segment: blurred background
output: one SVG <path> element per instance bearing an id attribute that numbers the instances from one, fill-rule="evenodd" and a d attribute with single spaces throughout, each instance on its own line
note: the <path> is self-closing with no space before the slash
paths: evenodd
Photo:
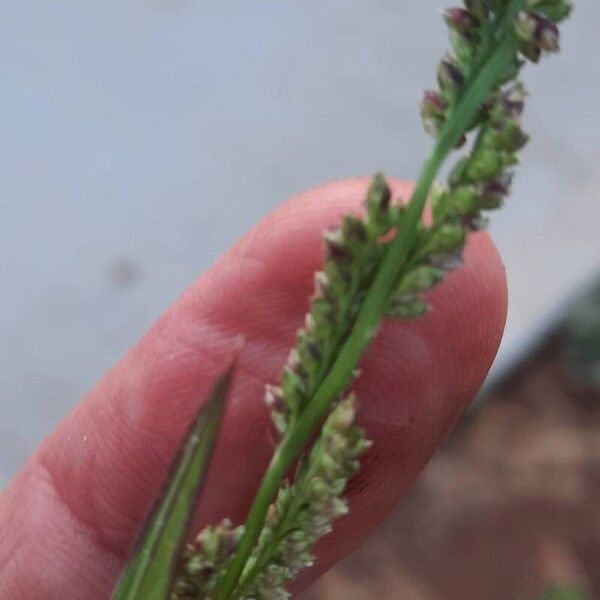
<path id="1" fill-rule="evenodd" d="M 421 90 L 431 85 L 437 61 L 448 44 L 438 12 L 443 3 L 412 0 L 234 0 L 224 3 L 195 0 L 151 0 L 91 2 L 0 2 L 0 272 L 3 292 L 0 298 L 0 487 L 4 487 L 30 453 L 80 397 L 202 270 L 258 219 L 290 195 L 325 181 L 384 170 L 390 176 L 413 179 L 432 141 L 420 129 L 417 105 Z M 600 271 L 599 111 L 600 2 L 577 0 L 577 14 L 564 28 L 564 53 L 525 75 L 532 94 L 524 125 L 533 134 L 508 207 L 493 218 L 491 230 L 507 262 L 511 301 L 507 334 L 484 395 L 406 503 L 361 553 L 332 572 L 312 594 L 320 598 L 394 598 L 421 600 L 499 598 L 531 593 L 543 578 L 567 577 L 600 593 L 600 498 L 598 300 L 592 288 Z"/>

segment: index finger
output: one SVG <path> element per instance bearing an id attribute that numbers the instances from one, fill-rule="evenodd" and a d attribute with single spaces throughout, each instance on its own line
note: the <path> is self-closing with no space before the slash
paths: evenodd
<path id="1" fill-rule="evenodd" d="M 228 413 L 198 515 L 198 525 L 228 517 L 241 522 L 273 449 L 274 439 L 267 410 L 262 403 L 264 383 L 275 381 L 306 311 L 314 272 L 322 262 L 321 233 L 346 211 L 359 211 L 368 181 L 363 179 L 336 183 L 310 191 L 274 211 L 216 263 L 166 312 L 145 337 L 109 372 L 36 453 L 0 501 L 1 522 L 4 533 L 0 555 L 0 597 L 91 598 L 107 597 L 135 536 L 165 478 L 166 471 L 194 411 L 214 379 L 237 336 L 242 333 L 246 339 Z M 480 385 L 494 357 L 503 329 L 506 307 L 504 269 L 493 246 L 485 234 L 477 234 L 466 249 L 466 266 L 450 276 L 441 288 L 432 294 L 433 313 L 412 323 L 387 323 L 363 361 L 363 374 L 356 387 L 362 405 L 361 421 L 376 446 L 363 459 L 364 466 L 350 488 L 351 516 L 342 520 L 320 549 L 317 568 L 306 576 L 305 582 L 353 548 L 388 513 L 420 471 Z M 394 183 L 395 194 L 408 195 L 407 184 Z"/>

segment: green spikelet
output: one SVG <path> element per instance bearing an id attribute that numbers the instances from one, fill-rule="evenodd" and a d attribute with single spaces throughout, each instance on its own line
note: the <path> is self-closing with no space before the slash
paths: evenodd
<path id="1" fill-rule="evenodd" d="M 314 562 L 313 547 L 319 539 L 330 532 L 334 521 L 348 512 L 348 507 L 343 495 L 348 481 L 359 468 L 358 458 L 371 444 L 364 439 L 363 432 L 354 425 L 356 413 L 356 397 L 351 395 L 336 406 L 325 422 L 319 437 L 293 484 L 284 483 L 269 510 L 266 524 L 257 548 L 244 573 L 237 597 L 249 600 L 253 598 L 267 600 L 290 597 L 284 586 L 294 579 L 301 569 L 311 566 Z"/>
<path id="2" fill-rule="evenodd" d="M 178 574 L 170 600 L 190 600 L 213 597 L 221 571 L 227 564 L 236 548 L 243 531 L 242 527 L 234 528 L 229 520 L 224 520 L 219 526 L 206 528 L 199 533 L 193 542 L 187 545 L 179 565 Z"/>
<path id="3" fill-rule="evenodd" d="M 351 215 L 345 216 L 340 228 L 327 231 L 324 236 L 326 256 L 324 268 L 315 275 L 315 290 L 304 326 L 298 333 L 295 347 L 291 352 L 282 374 L 280 384 L 267 386 L 265 400 L 272 411 L 273 421 L 278 431 L 283 435 L 289 426 L 302 412 L 308 400 L 313 394 L 327 372 L 340 346 L 346 339 L 366 289 L 371 282 L 384 250 L 380 239 L 398 225 L 401 217 L 401 207 L 391 204 L 391 192 L 382 175 L 375 175 L 365 199 L 365 215 L 361 218 Z"/>

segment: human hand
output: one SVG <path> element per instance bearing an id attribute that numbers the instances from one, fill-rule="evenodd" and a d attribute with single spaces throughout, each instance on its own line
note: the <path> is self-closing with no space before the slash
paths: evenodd
<path id="1" fill-rule="evenodd" d="M 262 404 L 264 384 L 276 379 L 306 312 L 314 273 L 322 262 L 321 233 L 343 213 L 359 207 L 369 181 L 365 179 L 330 184 L 301 195 L 270 214 L 202 276 L 98 384 L 38 449 L 0 499 L 0 597 L 4 600 L 108 598 L 139 529 L 164 482 L 172 459 L 200 400 L 210 388 L 240 333 L 245 337 L 228 411 L 193 529 L 227 516 L 242 521 L 274 446 L 268 410 Z M 363 456 L 361 470 L 349 485 L 350 515 L 340 520 L 319 547 L 317 564 L 297 581 L 295 589 L 302 589 L 338 560 L 355 549 L 398 502 L 455 423 L 482 382 L 496 352 L 505 322 L 506 294 L 504 271 L 498 254 L 487 235 L 480 232 L 469 239 L 464 267 L 449 275 L 443 285 L 431 294 L 432 313 L 413 322 L 387 322 L 362 362 L 363 372 L 355 387 L 361 402 L 360 422 L 376 445 Z M 408 196 L 408 184 L 393 183 L 395 195 Z"/>

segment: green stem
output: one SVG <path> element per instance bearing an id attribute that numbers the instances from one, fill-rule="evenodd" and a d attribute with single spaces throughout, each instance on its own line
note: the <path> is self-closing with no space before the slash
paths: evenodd
<path id="1" fill-rule="evenodd" d="M 221 582 L 215 600 L 228 600 L 238 584 L 240 576 L 263 528 L 266 513 L 283 477 L 301 452 L 312 433 L 326 415 L 333 401 L 345 388 L 362 354 L 375 335 L 388 301 L 415 240 L 426 200 L 433 182 L 447 155 L 454 149 L 509 62 L 513 60 L 517 50 L 517 40 L 512 27 L 506 27 L 504 34 L 490 55 L 466 87 L 463 94 L 441 130 L 431 156 L 424 165 L 403 219 L 402 233 L 396 236 L 390 244 L 357 317 L 351 332 L 327 375 L 298 419 L 290 427 L 276 451 L 261 483 L 247 519 L 245 530 L 237 550 Z M 513 0 L 508 9 L 509 17 L 521 8 L 524 0 Z"/>
<path id="2" fill-rule="evenodd" d="M 262 548 L 261 552 L 248 572 L 244 571 L 240 582 L 234 591 L 232 596 L 232 600 L 241 599 L 250 586 L 275 555 L 282 540 L 288 534 L 290 526 L 293 523 L 299 509 L 299 502 L 294 499 L 291 504 L 282 517 L 282 519 L 272 534 L 266 545 Z M 304 495 L 301 499 L 304 500 Z"/>
<path id="3" fill-rule="evenodd" d="M 279 522 L 275 527 L 265 545 L 261 550 L 254 563 L 248 572 L 244 571 L 240 582 L 233 595 L 233 600 L 241 598 L 256 578 L 277 552 L 279 544 L 294 526 L 294 522 L 306 499 L 306 484 L 312 479 L 314 472 L 314 464 L 312 470 L 309 466 L 300 479 L 294 483 L 295 492 Z M 311 451 L 311 457 L 318 455 L 321 440 L 317 440 Z"/>

